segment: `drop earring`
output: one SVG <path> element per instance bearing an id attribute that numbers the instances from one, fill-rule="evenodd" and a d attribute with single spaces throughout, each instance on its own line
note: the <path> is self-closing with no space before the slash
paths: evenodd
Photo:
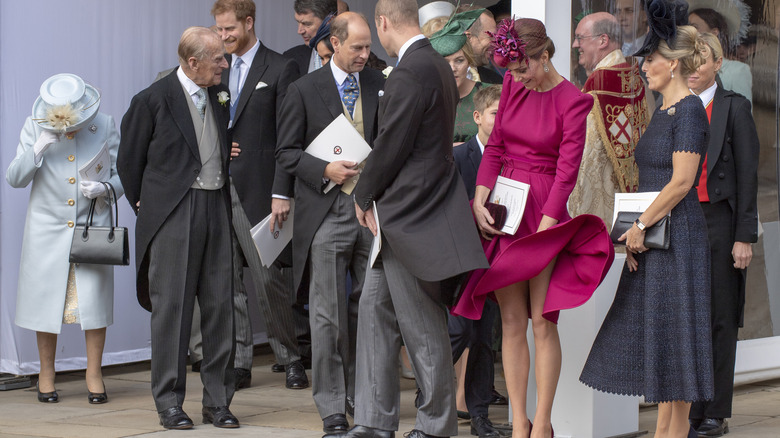
<path id="1" fill-rule="evenodd" d="M 543 67 L 545 73 L 548 73 L 549 72 L 549 68 L 548 68 L 547 64 L 544 64 Z"/>
<path id="2" fill-rule="evenodd" d="M 670 75 L 673 80 L 674 77 L 674 71 L 672 70 L 670 70 Z"/>

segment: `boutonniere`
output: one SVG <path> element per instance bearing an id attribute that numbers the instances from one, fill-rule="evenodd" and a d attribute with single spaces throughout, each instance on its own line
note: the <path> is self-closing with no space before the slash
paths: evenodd
<path id="1" fill-rule="evenodd" d="M 263 88 L 268 86 L 269 85 L 264 82 L 261 81 L 256 85 L 255 90 Z"/>
<path id="2" fill-rule="evenodd" d="M 393 67 L 392 66 L 388 66 L 387 68 L 382 71 L 383 74 L 386 79 L 388 78 L 393 69 Z"/>
<path id="3" fill-rule="evenodd" d="M 383 90 L 379 90 L 378 93 L 378 97 L 382 97 L 384 96 L 384 92 Z"/>
<path id="4" fill-rule="evenodd" d="M 222 91 L 217 94 L 218 100 L 219 103 L 224 107 L 226 107 L 230 99 L 229 94 L 227 91 Z"/>
<path id="5" fill-rule="evenodd" d="M 672 107 L 667 110 L 667 114 L 670 116 L 674 116 L 676 113 L 676 107 Z"/>

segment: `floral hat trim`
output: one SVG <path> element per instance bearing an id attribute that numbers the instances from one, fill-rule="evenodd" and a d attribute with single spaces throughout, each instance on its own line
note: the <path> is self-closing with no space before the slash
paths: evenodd
<path id="1" fill-rule="evenodd" d="M 518 34 L 515 28 L 515 17 L 503 20 L 498 27 L 496 33 L 486 32 L 493 38 L 490 49 L 492 53 L 493 62 L 499 67 L 504 68 L 510 63 L 517 61 L 522 63 L 524 60 L 527 64 L 526 44 Z"/>

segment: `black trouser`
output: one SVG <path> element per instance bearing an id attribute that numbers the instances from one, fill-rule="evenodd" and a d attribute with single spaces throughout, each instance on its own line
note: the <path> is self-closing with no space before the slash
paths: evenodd
<path id="1" fill-rule="evenodd" d="M 734 371 L 738 330 L 744 303 L 744 271 L 733 268 L 734 260 L 731 253 L 734 244 L 735 230 L 732 208 L 726 200 L 712 204 L 707 202 L 701 203 L 707 224 L 711 255 L 711 312 L 713 368 L 714 376 L 714 398 L 710 401 L 693 403 L 690 413 L 690 419 L 717 418 L 730 418 L 732 413 Z"/>
<path id="2" fill-rule="evenodd" d="M 480 320 L 472 320 L 464 317 L 449 315 L 448 326 L 454 363 L 458 361 L 466 348 L 470 348 L 467 359 L 464 385 L 467 408 L 471 416 L 488 416 L 488 410 L 491 399 L 494 380 L 494 357 L 492 349 L 493 328 L 498 304 L 487 298 Z"/>

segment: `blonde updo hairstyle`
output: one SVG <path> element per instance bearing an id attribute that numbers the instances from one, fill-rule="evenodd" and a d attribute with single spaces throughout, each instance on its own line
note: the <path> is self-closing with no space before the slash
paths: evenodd
<path id="1" fill-rule="evenodd" d="M 660 55 L 669 60 L 678 60 L 680 69 L 680 74 L 685 78 L 689 77 L 702 65 L 706 62 L 706 55 L 708 55 L 708 46 L 693 26 L 687 25 L 677 27 L 677 34 L 671 45 L 662 39 L 658 46 L 657 50 Z"/>
<path id="2" fill-rule="evenodd" d="M 714 63 L 723 58 L 723 49 L 719 37 L 713 34 L 709 33 L 701 33 L 699 36 L 702 40 L 706 46 L 706 51 L 704 54 L 706 60 L 711 56 Z"/>

